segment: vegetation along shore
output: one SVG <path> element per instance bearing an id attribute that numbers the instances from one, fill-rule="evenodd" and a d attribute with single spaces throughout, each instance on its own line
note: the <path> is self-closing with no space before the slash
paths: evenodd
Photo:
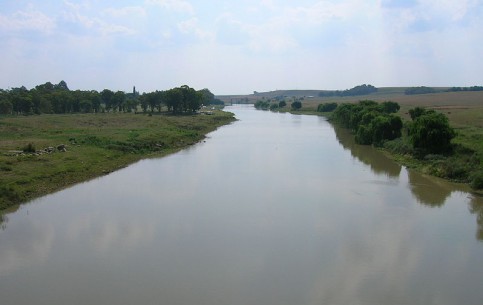
<path id="1" fill-rule="evenodd" d="M 370 85 L 362 85 L 343 91 L 300 91 L 261 93 L 255 94 L 246 99 L 253 100 L 256 108 L 266 110 L 322 115 L 327 116 L 329 120 L 352 131 L 357 143 L 361 145 L 372 145 L 387 153 L 399 163 L 424 173 L 457 182 L 469 184 L 474 191 L 481 193 L 483 189 L 483 86 L 437 88 L 423 87 L 397 88 L 376 88 Z"/>
<path id="2" fill-rule="evenodd" d="M 108 173 L 144 158 L 164 156 L 198 142 L 208 133 L 223 125 L 234 121 L 233 114 L 217 110 L 222 102 L 215 99 L 208 89 L 197 91 L 187 86 L 162 91 L 140 94 L 134 89 L 132 93 L 114 92 L 107 89 L 101 92 L 91 91 L 70 91 L 64 81 L 56 85 L 46 83 L 30 90 L 23 87 L 0 91 L 0 210 L 4 210 L 15 205 L 58 190 Z M 209 104 L 209 108 L 202 107 Z"/>

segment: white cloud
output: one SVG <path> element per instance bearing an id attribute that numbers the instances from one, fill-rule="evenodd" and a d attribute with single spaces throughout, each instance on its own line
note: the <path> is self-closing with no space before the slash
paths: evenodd
<path id="1" fill-rule="evenodd" d="M 29 30 L 37 31 L 45 34 L 49 34 L 53 32 L 56 27 L 55 19 L 48 16 L 39 11 L 31 10 L 32 9 L 25 11 L 18 11 L 10 16 L 2 15 L 0 13 L 0 30 L 7 32 Z"/>
<path id="2" fill-rule="evenodd" d="M 146 3 L 150 5 L 156 5 L 161 7 L 167 10 L 172 11 L 191 14 L 194 14 L 195 11 L 193 7 L 188 1 L 182 0 L 147 0 Z"/>
<path id="3" fill-rule="evenodd" d="M 108 8 L 104 11 L 109 15 L 117 18 L 126 17 L 130 18 L 135 17 L 146 17 L 147 13 L 144 7 L 136 6 L 127 6 L 129 7 L 115 8 Z"/>

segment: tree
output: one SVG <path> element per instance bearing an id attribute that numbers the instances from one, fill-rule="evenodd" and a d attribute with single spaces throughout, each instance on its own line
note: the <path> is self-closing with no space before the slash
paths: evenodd
<path id="1" fill-rule="evenodd" d="M 278 106 L 280 107 L 278 108 L 283 108 L 288 104 L 284 101 L 280 101 Z"/>
<path id="2" fill-rule="evenodd" d="M 451 141 L 455 136 L 455 131 L 450 126 L 447 117 L 440 113 L 430 112 L 417 117 L 412 124 L 409 130 L 410 139 L 412 144 L 415 149 L 418 149 L 425 153 L 432 153 L 436 154 L 448 152 L 451 147 Z"/>
<path id="3" fill-rule="evenodd" d="M 202 97 L 202 103 L 205 105 L 210 105 L 214 103 L 215 101 L 215 96 L 214 94 L 210 92 L 210 90 L 205 88 L 205 89 L 200 90 L 197 92 L 201 93 Z"/>
<path id="4" fill-rule="evenodd" d="M 13 109 L 12 103 L 9 101 L 5 99 L 1 99 L 3 100 L 0 100 L 0 114 L 11 114 Z"/>
<path id="5" fill-rule="evenodd" d="M 389 101 L 386 101 L 381 104 L 381 105 L 383 112 L 388 113 L 396 113 L 399 111 L 400 107 L 398 103 L 393 102 Z"/>
<path id="6" fill-rule="evenodd" d="M 337 107 L 337 103 L 326 103 L 322 104 L 319 104 L 317 110 L 319 112 L 330 112 L 334 111 Z"/>
<path id="7" fill-rule="evenodd" d="M 416 107 L 414 108 L 409 110 L 409 114 L 411 118 L 413 121 L 417 119 L 419 117 L 425 114 L 431 113 L 435 113 L 435 111 L 433 110 L 428 110 L 422 107 Z"/>
<path id="8" fill-rule="evenodd" d="M 299 101 L 295 101 L 291 103 L 291 108 L 294 110 L 298 110 L 302 108 L 302 103 Z"/>
<path id="9" fill-rule="evenodd" d="M 114 92 L 108 89 L 104 89 L 100 94 L 102 102 L 103 102 L 107 111 L 109 111 L 112 107 L 112 99 L 114 95 Z"/>

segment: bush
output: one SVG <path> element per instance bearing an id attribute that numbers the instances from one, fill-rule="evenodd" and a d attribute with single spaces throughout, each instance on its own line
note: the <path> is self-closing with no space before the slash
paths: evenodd
<path id="1" fill-rule="evenodd" d="M 302 108 L 302 103 L 300 101 L 296 101 L 292 103 L 291 104 L 291 108 L 294 110 L 298 110 Z"/>
<path id="2" fill-rule="evenodd" d="M 448 152 L 451 147 L 451 141 L 456 135 L 454 131 L 450 126 L 447 117 L 440 113 L 430 112 L 416 118 L 409 131 L 412 144 L 415 149 L 421 149 L 423 152 L 437 154 Z"/>
<path id="3" fill-rule="evenodd" d="M 483 171 L 479 171 L 471 176 L 471 181 L 470 185 L 472 189 L 478 190 L 482 190 L 483 188 Z"/>
<path id="4" fill-rule="evenodd" d="M 330 112 L 334 111 L 337 107 L 337 103 L 326 103 L 322 104 L 319 104 L 317 110 L 319 112 Z"/>
<path id="5" fill-rule="evenodd" d="M 23 149 L 22 148 L 23 152 L 28 153 L 35 153 L 36 151 L 35 146 L 31 143 L 27 144 Z"/>

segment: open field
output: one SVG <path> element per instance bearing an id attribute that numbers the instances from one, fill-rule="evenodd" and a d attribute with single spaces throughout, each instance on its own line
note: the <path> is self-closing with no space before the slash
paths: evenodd
<path id="1" fill-rule="evenodd" d="M 159 157 L 176 151 L 202 140 L 207 133 L 234 120 L 233 114 L 215 110 L 213 115 L 188 115 L 176 116 L 161 114 L 148 115 L 127 113 L 74 114 L 64 115 L 48 115 L 13 117 L 0 117 L 0 210 L 8 207 L 89 179 L 106 174 L 146 157 Z M 37 152 L 33 153 L 21 153 L 29 144 Z M 65 153 L 57 148 L 65 144 Z"/>

